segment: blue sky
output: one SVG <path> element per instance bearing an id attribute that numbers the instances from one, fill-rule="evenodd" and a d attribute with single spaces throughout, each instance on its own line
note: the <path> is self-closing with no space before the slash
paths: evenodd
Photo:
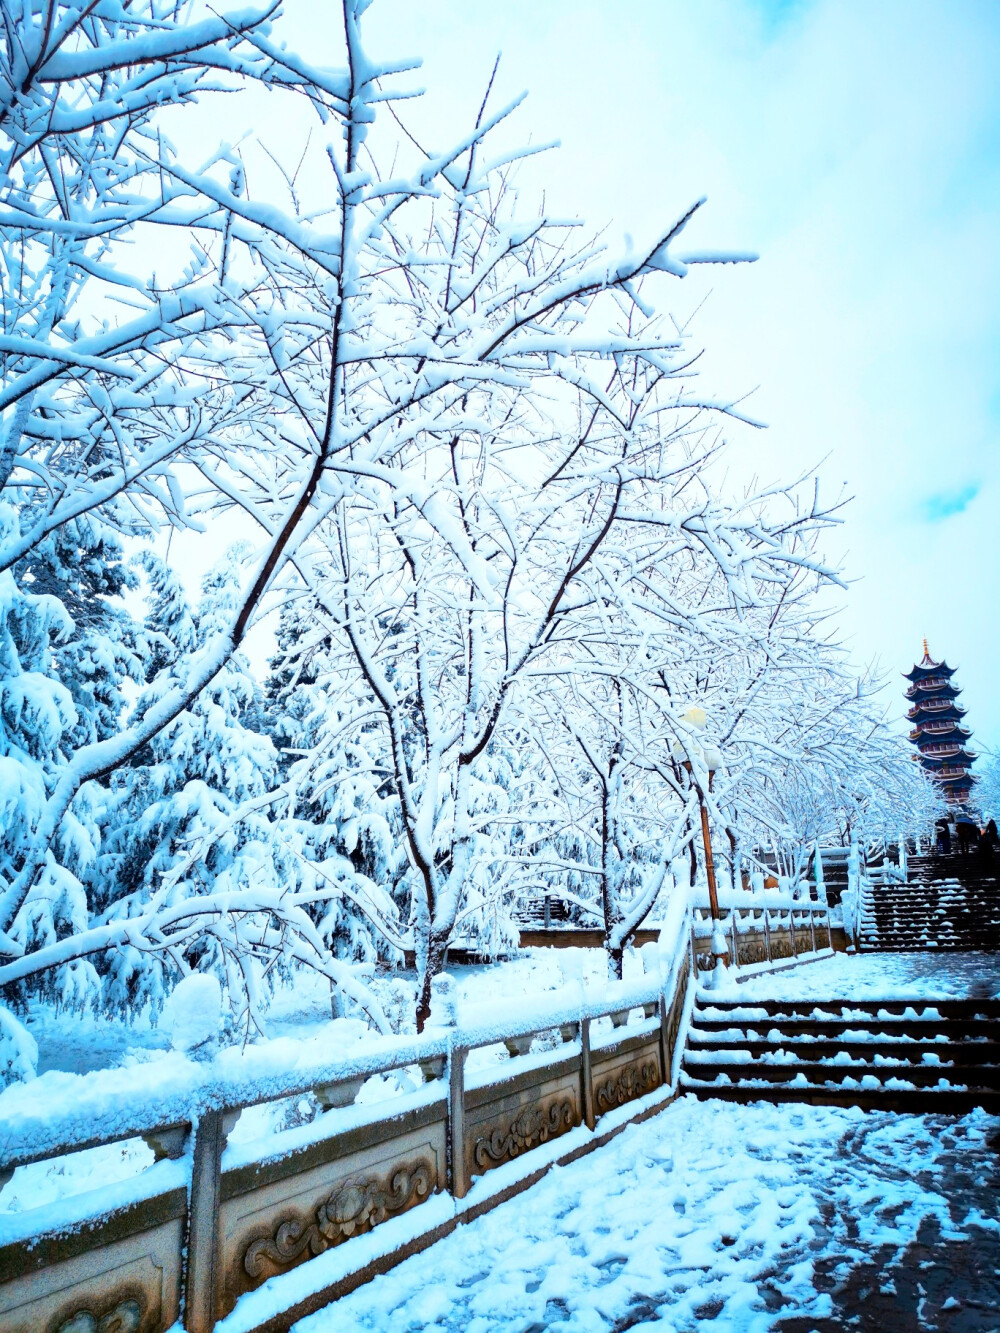
<path id="1" fill-rule="evenodd" d="M 818 462 L 831 494 L 843 487 L 855 498 L 831 551 L 843 557 L 851 584 L 842 622 L 858 662 L 876 658 L 894 678 L 886 702 L 900 714 L 899 675 L 919 654 L 921 639 L 959 668 L 970 723 L 981 741 L 1000 748 L 1000 691 L 993 680 L 1000 647 L 1000 464 L 1000 5 L 972 0 L 926 3 L 916 0 L 667 0 L 498 0 L 490 4 L 456 0 L 376 0 L 368 29 L 385 51 L 423 55 L 428 98 L 417 114 L 443 140 L 479 98 L 493 55 L 502 49 L 500 94 L 530 90 L 521 124 L 536 139 L 560 138 L 562 148 L 525 174 L 525 189 L 545 187 L 552 207 L 642 239 L 704 192 L 709 198 L 695 233 L 699 244 L 758 250 L 760 263 L 678 285 L 671 308 L 686 314 L 712 291 L 695 324 L 711 386 L 733 393 L 757 387 L 752 408 L 770 428 L 737 441 L 740 467 L 771 480 Z"/>
<path id="2" fill-rule="evenodd" d="M 560 150 L 528 162 L 519 183 L 557 214 L 579 216 L 617 238 L 651 239 L 705 193 L 709 200 L 689 234 L 694 245 L 759 251 L 755 265 L 694 274 L 670 292 L 670 312 L 692 323 L 708 388 L 731 398 L 753 390 L 750 408 L 769 430 L 733 436 L 735 478 L 788 479 L 819 463 L 826 493 L 855 497 L 828 548 L 850 581 L 841 624 L 859 666 L 875 659 L 890 678 L 885 704 L 898 719 L 903 711 L 900 674 L 919 656 L 922 639 L 955 667 L 979 746 L 1000 747 L 1000 697 L 994 665 L 1000 655 L 1000 87 L 1000 3 L 987 0 L 537 0 L 376 0 L 365 21 L 368 46 L 380 56 L 422 56 L 427 98 L 407 105 L 407 116 L 428 142 L 444 147 L 474 117 L 497 52 L 502 51 L 497 97 L 531 93 L 518 115 L 518 141 L 560 139 Z M 340 60 L 339 7 L 314 0 L 285 0 L 290 39 L 322 60 Z"/>

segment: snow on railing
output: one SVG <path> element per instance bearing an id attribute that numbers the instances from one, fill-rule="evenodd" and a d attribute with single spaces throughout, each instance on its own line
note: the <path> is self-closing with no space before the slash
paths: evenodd
<path id="1" fill-rule="evenodd" d="M 729 894 L 729 910 L 720 915 L 720 925 L 727 944 L 729 960 L 738 965 L 750 962 L 766 964 L 817 952 L 817 934 L 825 936 L 824 950 L 832 945 L 830 910 L 826 903 L 804 902 L 776 892 L 768 892 L 765 898 L 753 893 Z M 714 929 L 708 908 L 697 905 L 694 910 L 692 939 L 696 956 L 698 944 L 710 939 Z M 808 933 L 807 948 L 799 948 L 799 936 Z"/>
<path id="2" fill-rule="evenodd" d="M 459 1005 L 433 1012 L 447 1021 L 419 1036 L 366 1038 L 332 1056 L 315 1040 L 282 1039 L 224 1051 L 203 1062 L 177 1052 L 125 1068 L 76 1075 L 52 1071 L 0 1094 L 0 1185 L 20 1166 L 130 1139 L 144 1139 L 155 1160 L 139 1177 L 12 1215 L 0 1240 L 20 1300 L 20 1284 L 51 1260 L 41 1258 L 55 1233 L 79 1234 L 80 1282 L 91 1282 L 88 1254 L 109 1244 L 116 1217 L 125 1217 L 138 1246 L 168 1205 L 188 1257 L 184 1273 L 177 1253 L 174 1312 L 149 1330 L 163 1329 L 181 1313 L 188 1333 L 207 1333 L 225 1313 L 262 1293 L 258 1252 L 271 1255 L 276 1276 L 352 1234 L 353 1221 L 341 1235 L 331 1218 L 366 1197 L 359 1181 L 393 1213 L 403 1180 L 398 1162 L 411 1159 L 421 1191 L 400 1209 L 438 1192 L 459 1204 L 480 1175 L 523 1154 L 543 1163 L 557 1158 L 538 1149 L 567 1134 L 567 1151 L 585 1150 L 599 1120 L 608 1133 L 665 1102 L 675 1087 L 693 993 L 688 985 L 701 937 L 700 909 L 678 905 L 662 928 L 659 943 L 641 950 L 648 976 L 591 990 L 577 984 L 518 1003 Z M 753 907 L 729 909 L 734 959 L 748 938 L 787 927 L 793 955 L 802 932 L 817 925 L 819 909 L 757 901 Z M 243 1110 L 311 1093 L 320 1109 L 316 1119 L 260 1139 L 255 1128 L 226 1145 Z M 327 1191 L 310 1252 L 292 1243 L 288 1218 L 299 1217 L 303 1189 Z M 400 1069 L 406 1092 L 355 1102 L 365 1082 Z M 247 1197 L 254 1234 L 239 1231 L 230 1200 Z M 67 1304 L 57 1318 L 38 1308 L 44 1326 L 73 1327 L 79 1311 Z M 469 1065 L 472 1052 L 503 1045 L 512 1059 Z M 428 1157 L 413 1129 L 441 1140 L 439 1155 Z M 322 1157 L 327 1185 L 305 1185 Z M 307 1210 L 301 1235 L 313 1235 Z"/>

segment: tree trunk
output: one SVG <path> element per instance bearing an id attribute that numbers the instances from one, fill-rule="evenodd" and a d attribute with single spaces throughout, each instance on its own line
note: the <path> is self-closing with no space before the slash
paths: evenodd
<path id="1" fill-rule="evenodd" d="M 692 838 L 688 845 L 690 861 L 690 887 L 695 887 L 697 880 L 698 861 L 694 838 Z"/>
<path id="2" fill-rule="evenodd" d="M 448 940 L 432 937 L 428 945 L 426 961 L 419 983 L 416 1010 L 416 1026 L 418 1034 L 423 1032 L 431 1016 L 431 990 L 433 977 L 444 970 L 444 961 Z"/>
<path id="3" fill-rule="evenodd" d="M 609 979 L 620 981 L 623 979 L 623 960 L 624 948 L 620 946 L 614 949 L 609 944 L 606 948 L 608 964 Z"/>

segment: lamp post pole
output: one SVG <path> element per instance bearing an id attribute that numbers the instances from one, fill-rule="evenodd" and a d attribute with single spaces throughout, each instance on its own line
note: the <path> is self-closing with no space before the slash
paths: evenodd
<path id="1" fill-rule="evenodd" d="M 726 973 L 725 957 L 728 952 L 721 925 L 720 914 L 707 806 L 701 784 L 694 780 L 693 767 L 690 759 L 685 757 L 681 761 L 695 787 L 698 799 L 704 850 L 705 868 L 712 925 L 711 949 L 712 961 L 712 978 L 710 984 L 717 987 L 725 983 Z M 714 771 L 721 766 L 721 756 L 714 743 L 708 742 L 698 747 L 708 773 L 708 783 L 710 791 Z M 690 707 L 681 719 L 699 731 L 703 731 L 706 723 L 705 710 Z M 679 757 L 681 753 L 679 746 L 674 753 Z"/>
<path id="2" fill-rule="evenodd" d="M 704 854 L 705 868 L 712 928 L 711 946 L 712 964 L 712 985 L 719 985 L 724 981 L 726 969 L 725 958 L 727 950 L 722 929 L 707 808 L 700 785 L 695 784 L 699 805 Z M 692 764 L 687 760 L 684 765 L 690 776 L 692 773 Z M 714 775 L 709 771 L 709 787 Z"/>
<path id="3" fill-rule="evenodd" d="M 705 865 L 711 913 L 713 922 L 717 922 L 720 918 L 714 863 L 711 842 L 707 807 L 699 789 L 699 801 L 705 860 Z M 711 774 L 708 780 L 711 786 Z"/>

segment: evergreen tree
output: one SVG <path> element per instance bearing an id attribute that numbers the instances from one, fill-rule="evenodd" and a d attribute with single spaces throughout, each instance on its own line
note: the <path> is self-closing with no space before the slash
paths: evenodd
<path id="1" fill-rule="evenodd" d="M 147 909 L 154 895 L 165 905 L 201 894 L 234 890 L 256 881 L 281 886 L 288 881 L 289 867 L 280 832 L 269 814 L 269 796 L 278 776 L 278 755 L 270 739 L 257 729 L 262 699 L 245 654 L 235 654 L 196 701 L 146 746 L 128 769 L 116 773 L 107 805 L 104 847 L 95 865 L 94 896 L 106 917 L 137 914 Z M 143 636 L 147 683 L 137 707 L 145 709 L 173 685 L 178 660 L 217 631 L 232 611 L 240 552 L 236 549 L 204 580 L 200 605 L 193 612 L 174 573 L 152 557 L 145 560 L 150 586 L 149 607 Z M 252 956 L 237 964 L 237 974 L 231 975 L 232 962 L 209 936 L 193 944 L 182 958 L 150 957 L 126 946 L 110 957 L 105 999 L 110 1008 L 123 1011 L 149 1001 L 160 1005 L 170 969 L 193 967 L 214 971 L 244 992 L 254 990 L 259 980 Z"/>
<path id="2" fill-rule="evenodd" d="M 112 735 L 125 706 L 123 687 L 138 671 L 133 625 L 120 597 L 136 580 L 125 564 L 120 539 L 92 517 L 69 523 L 33 548 L 30 555 L 0 574 L 0 875 L 9 882 L 32 840 L 45 802 L 75 746 Z M 62 822 L 44 867 L 10 936 L 16 949 L 30 952 L 63 939 L 91 924 L 91 904 L 88 889 L 101 845 L 102 788 L 93 781 L 82 786 Z M 100 997 L 102 983 L 92 962 L 77 960 L 42 976 L 33 992 L 62 1005 L 80 1007 Z M 33 1045 L 12 1014 L 0 1015 L 0 1079 L 24 1076 L 34 1063 Z M 11 505 L 0 507 L 0 541 L 15 537 L 26 517 Z M 6 1001 L 18 1009 L 26 1007 L 30 989 L 23 984 L 7 987 Z"/>
<path id="3" fill-rule="evenodd" d="M 407 863 L 403 850 L 397 801 L 389 788 L 379 734 L 370 723 L 369 701 L 345 697 L 328 635 L 299 610 L 288 608 L 283 614 L 266 693 L 266 725 L 280 752 L 285 794 L 282 821 L 296 863 L 294 873 L 299 887 L 332 894 L 314 911 L 318 928 L 335 956 L 363 961 L 399 957 L 400 921 L 407 909 Z"/>

